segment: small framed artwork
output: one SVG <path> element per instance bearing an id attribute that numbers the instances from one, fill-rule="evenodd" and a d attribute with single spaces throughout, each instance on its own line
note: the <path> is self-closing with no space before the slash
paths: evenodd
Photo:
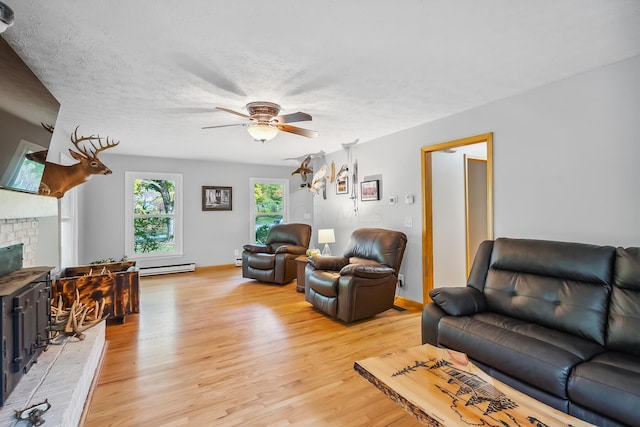
<path id="1" fill-rule="evenodd" d="M 366 181 L 361 182 L 361 201 L 375 201 L 379 200 L 379 180 L 372 180 Z"/>
<path id="2" fill-rule="evenodd" d="M 232 187 L 214 186 L 202 186 L 202 211 L 221 211 L 232 210 Z"/>
<path id="3" fill-rule="evenodd" d="M 337 195 L 344 194 L 348 194 L 349 192 L 349 180 L 348 176 L 341 179 L 338 179 L 334 182 L 336 182 L 336 193 Z"/>

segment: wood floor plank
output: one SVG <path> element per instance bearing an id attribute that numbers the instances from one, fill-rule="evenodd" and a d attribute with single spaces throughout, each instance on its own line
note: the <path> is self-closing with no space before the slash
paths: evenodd
<path id="1" fill-rule="evenodd" d="M 373 318 L 348 325 L 328 318 L 305 301 L 303 294 L 295 292 L 295 282 L 282 286 L 264 284 L 242 278 L 240 268 L 231 267 L 219 269 L 199 269 L 195 272 L 141 278 L 140 314 L 127 316 L 126 324 L 107 326 L 108 348 L 94 394 L 85 421 L 85 427 L 122 426 L 155 426 L 170 427 L 193 426 L 420 426 L 415 419 L 356 373 L 352 368 L 355 361 L 420 344 L 420 311 L 412 306 L 406 311 L 389 310 Z"/>

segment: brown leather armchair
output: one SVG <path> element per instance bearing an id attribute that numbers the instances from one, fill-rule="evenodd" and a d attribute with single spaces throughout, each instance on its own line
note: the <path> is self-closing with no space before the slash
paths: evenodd
<path id="1" fill-rule="evenodd" d="M 273 226 L 268 233 L 265 244 L 248 244 L 243 246 L 242 263 L 242 276 L 264 282 L 283 284 L 291 282 L 296 276 L 296 265 L 295 258 L 306 253 L 311 237 L 311 226 L 307 224 L 292 223 L 290 224 L 281 224 Z"/>
<path id="2" fill-rule="evenodd" d="M 379 228 L 364 228 L 353 231 L 342 257 L 336 256 L 311 256 L 305 268 L 305 299 L 318 309 L 333 317 L 348 323 L 373 316 L 393 307 L 398 274 L 406 246 L 407 239 L 405 233 Z"/>

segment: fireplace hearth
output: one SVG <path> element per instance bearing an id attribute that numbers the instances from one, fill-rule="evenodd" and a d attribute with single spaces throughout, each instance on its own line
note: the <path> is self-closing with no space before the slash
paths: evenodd
<path id="1" fill-rule="evenodd" d="M 0 406 L 2 406 L 19 381 L 29 370 L 48 344 L 50 336 L 50 313 L 51 283 L 50 272 L 53 267 L 36 267 L 22 268 L 23 244 L 17 244 L 0 249 L 0 328 L 2 335 L 1 351 L 2 359 L 2 375 L 0 375 Z"/>

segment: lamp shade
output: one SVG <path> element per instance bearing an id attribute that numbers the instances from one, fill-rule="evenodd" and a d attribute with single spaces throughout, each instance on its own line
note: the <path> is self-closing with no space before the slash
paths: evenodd
<path id="1" fill-rule="evenodd" d="M 319 229 L 318 232 L 318 242 L 319 244 L 326 243 L 333 243 L 335 242 L 335 238 L 334 229 Z"/>
<path id="2" fill-rule="evenodd" d="M 257 123 L 249 125 L 247 129 L 249 133 L 254 139 L 254 140 L 263 142 L 268 141 L 272 139 L 279 133 L 279 129 L 277 127 L 270 125 L 266 123 Z"/>

